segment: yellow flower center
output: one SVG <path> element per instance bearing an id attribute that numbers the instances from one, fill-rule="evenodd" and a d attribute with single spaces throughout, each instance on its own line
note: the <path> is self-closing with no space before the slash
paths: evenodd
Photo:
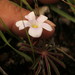
<path id="1" fill-rule="evenodd" d="M 32 25 L 33 28 L 38 28 L 38 25 Z"/>

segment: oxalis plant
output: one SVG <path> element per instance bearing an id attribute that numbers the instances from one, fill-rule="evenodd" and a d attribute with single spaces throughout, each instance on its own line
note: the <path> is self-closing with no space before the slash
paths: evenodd
<path id="1" fill-rule="evenodd" d="M 12 33 L 0 17 L 0 20 L 1 24 L 2 24 L 10 35 L 19 41 L 17 44 L 18 48 L 19 49 L 14 48 L 10 43 L 12 41 L 8 41 L 4 35 L 2 31 L 0 31 L 0 36 L 3 40 L 5 43 L 5 45 L 7 45 L 11 47 L 14 51 L 20 55 L 25 58 L 25 60 L 31 63 L 33 65 L 29 67 L 31 68 L 29 69 L 33 70 L 33 75 L 50 75 L 54 74 L 51 72 L 55 72 L 56 75 L 60 75 L 59 68 L 56 66 L 59 65 L 64 68 L 66 68 L 66 66 L 62 60 L 62 58 L 63 60 L 65 55 L 74 61 L 75 61 L 75 59 L 64 51 L 63 48 L 58 45 L 57 46 L 54 39 L 54 35 L 53 38 L 52 35 L 53 35 L 55 30 L 54 31 L 54 27 L 53 27 L 48 23 L 44 21 L 48 20 L 48 17 L 44 16 L 45 15 L 40 15 L 39 12 L 37 13 L 35 13 L 36 11 L 39 11 L 37 6 L 37 8 L 35 8 L 35 12 L 33 10 L 29 4 L 28 4 L 26 0 L 21 0 L 21 7 L 23 2 L 26 6 L 27 4 L 28 9 L 32 10 L 33 11 L 28 14 L 29 15 L 23 16 L 27 19 L 25 20 L 20 20 L 15 23 L 15 26 L 20 30 L 25 30 L 26 39 L 24 38 L 20 38 L 18 37 L 13 34 Z M 69 15 L 66 13 L 60 10 L 54 6 L 52 5 L 48 6 L 54 11 L 59 14 L 67 18 L 73 22 L 75 22 L 74 18 Z M 73 11 L 74 11 L 74 6 L 73 8 L 71 3 L 69 3 L 69 0 L 67 0 L 67 5 L 68 3 Z M 37 0 L 33 1 L 36 3 L 34 4 L 38 6 Z M 51 35 L 49 36 L 45 36 L 48 34 L 46 33 L 50 33 L 47 35 Z M 48 43 L 45 42 L 48 40 Z M 52 38 L 48 38 L 50 37 Z M 59 13 L 60 12 L 62 13 Z"/>

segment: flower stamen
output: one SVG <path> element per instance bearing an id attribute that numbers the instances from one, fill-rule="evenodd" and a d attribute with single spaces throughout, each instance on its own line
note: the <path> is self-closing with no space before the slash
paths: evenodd
<path id="1" fill-rule="evenodd" d="M 38 28 L 38 25 L 32 25 L 33 28 Z"/>

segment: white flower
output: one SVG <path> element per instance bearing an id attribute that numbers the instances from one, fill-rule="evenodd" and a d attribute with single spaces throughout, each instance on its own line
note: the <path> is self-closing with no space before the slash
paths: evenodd
<path id="1" fill-rule="evenodd" d="M 19 30 L 23 30 L 24 28 L 29 27 L 28 34 L 33 37 L 36 38 L 40 37 L 42 35 L 43 29 L 43 28 L 48 31 L 52 31 L 52 27 L 48 24 L 43 22 L 45 21 L 49 18 L 45 17 L 47 16 L 41 15 L 37 18 L 36 17 L 34 13 L 35 12 L 30 12 L 29 14 L 24 17 L 28 20 L 21 20 L 16 22 L 16 26 L 19 27 Z"/>

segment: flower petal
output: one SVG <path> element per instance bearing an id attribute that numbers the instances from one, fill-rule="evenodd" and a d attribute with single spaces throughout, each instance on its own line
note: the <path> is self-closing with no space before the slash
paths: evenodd
<path id="1" fill-rule="evenodd" d="M 35 20 L 35 15 L 33 11 L 31 12 L 27 15 L 24 17 L 30 21 L 33 20 Z"/>
<path id="2" fill-rule="evenodd" d="M 41 28 L 34 28 L 30 27 L 28 32 L 30 36 L 31 36 L 35 38 L 37 38 L 41 36 L 42 34 L 43 29 Z"/>
<path id="3" fill-rule="evenodd" d="M 42 15 L 40 15 L 37 19 L 38 22 L 41 23 L 42 23 L 48 19 L 46 16 Z"/>
<path id="4" fill-rule="evenodd" d="M 40 26 L 43 26 L 41 27 L 48 31 L 52 31 L 53 30 L 51 26 L 49 24 L 45 23 L 44 23 Z"/>
<path id="5" fill-rule="evenodd" d="M 25 20 L 21 20 L 16 22 L 16 26 L 20 28 L 18 29 L 21 30 L 25 28 L 25 27 L 29 27 L 30 25 L 31 24 L 27 21 Z"/>
<path id="6" fill-rule="evenodd" d="M 23 30 L 25 27 L 24 26 L 20 26 L 19 29 L 19 30 Z"/>

